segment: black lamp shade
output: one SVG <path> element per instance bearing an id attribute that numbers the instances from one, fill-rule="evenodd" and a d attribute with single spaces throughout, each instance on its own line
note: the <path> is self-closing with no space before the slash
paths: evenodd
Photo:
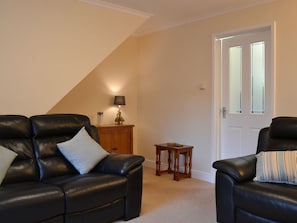
<path id="1" fill-rule="evenodd" d="M 114 101 L 114 105 L 125 105 L 125 96 L 115 96 Z"/>

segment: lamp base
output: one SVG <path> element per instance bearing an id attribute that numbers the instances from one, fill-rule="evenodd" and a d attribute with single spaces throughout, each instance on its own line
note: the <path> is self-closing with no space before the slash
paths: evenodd
<path id="1" fill-rule="evenodd" d="M 114 120 L 117 125 L 122 125 L 124 121 L 125 121 L 121 115 L 121 113 L 119 110 L 116 116 L 115 120 Z"/>

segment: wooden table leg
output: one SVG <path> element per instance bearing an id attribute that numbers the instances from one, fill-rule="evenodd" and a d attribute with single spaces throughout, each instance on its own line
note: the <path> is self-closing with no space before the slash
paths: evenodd
<path id="1" fill-rule="evenodd" d="M 168 150 L 168 173 L 172 173 L 171 162 L 171 152 L 172 151 Z"/>
<path id="2" fill-rule="evenodd" d="M 160 170 L 160 166 L 161 160 L 160 162 L 161 157 L 160 159 L 161 151 L 157 146 L 156 151 L 156 175 L 159 176 L 161 175 Z"/>
<path id="3" fill-rule="evenodd" d="M 188 173 L 188 164 L 189 152 L 188 151 L 184 153 L 184 169 L 185 167 L 184 171 L 184 175 L 187 175 Z"/>
<path id="4" fill-rule="evenodd" d="M 190 149 L 189 152 L 189 176 L 191 179 L 191 175 L 192 161 L 192 149 Z"/>
<path id="5" fill-rule="evenodd" d="M 179 151 L 175 151 L 174 154 L 174 180 L 179 181 L 179 158 L 180 156 Z"/>

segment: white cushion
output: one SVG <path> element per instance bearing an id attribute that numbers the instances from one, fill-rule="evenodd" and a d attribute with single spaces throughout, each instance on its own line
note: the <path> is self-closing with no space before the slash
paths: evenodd
<path id="1" fill-rule="evenodd" d="M 0 146 L 0 186 L 2 182 L 6 175 L 7 171 L 12 163 L 18 154 L 2 146 Z"/>
<path id="2" fill-rule="evenodd" d="M 254 179 L 255 181 L 266 182 L 280 183 L 293 184 L 297 184 L 297 151 L 271 151 L 269 152 L 261 152 L 256 155 L 257 159 L 256 170 L 256 176 Z"/>
<path id="3" fill-rule="evenodd" d="M 73 138 L 67 141 L 57 144 L 58 148 L 65 157 L 77 170 L 81 174 L 87 173 L 97 165 L 102 159 L 106 157 L 109 153 L 104 150 L 99 144 L 90 137 L 88 133 L 84 126 Z"/>

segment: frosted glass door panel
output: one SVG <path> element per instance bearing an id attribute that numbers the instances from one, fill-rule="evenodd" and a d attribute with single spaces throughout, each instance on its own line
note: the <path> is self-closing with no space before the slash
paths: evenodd
<path id="1" fill-rule="evenodd" d="M 234 114 L 238 114 L 242 112 L 242 108 L 241 104 L 242 96 L 242 48 L 239 46 L 234 46 L 236 47 L 231 47 L 229 50 L 229 69 L 230 73 L 229 80 L 229 113 Z"/>
<path id="2" fill-rule="evenodd" d="M 266 43 L 262 42 L 251 43 L 251 114 L 263 114 L 265 110 L 265 44 Z"/>

